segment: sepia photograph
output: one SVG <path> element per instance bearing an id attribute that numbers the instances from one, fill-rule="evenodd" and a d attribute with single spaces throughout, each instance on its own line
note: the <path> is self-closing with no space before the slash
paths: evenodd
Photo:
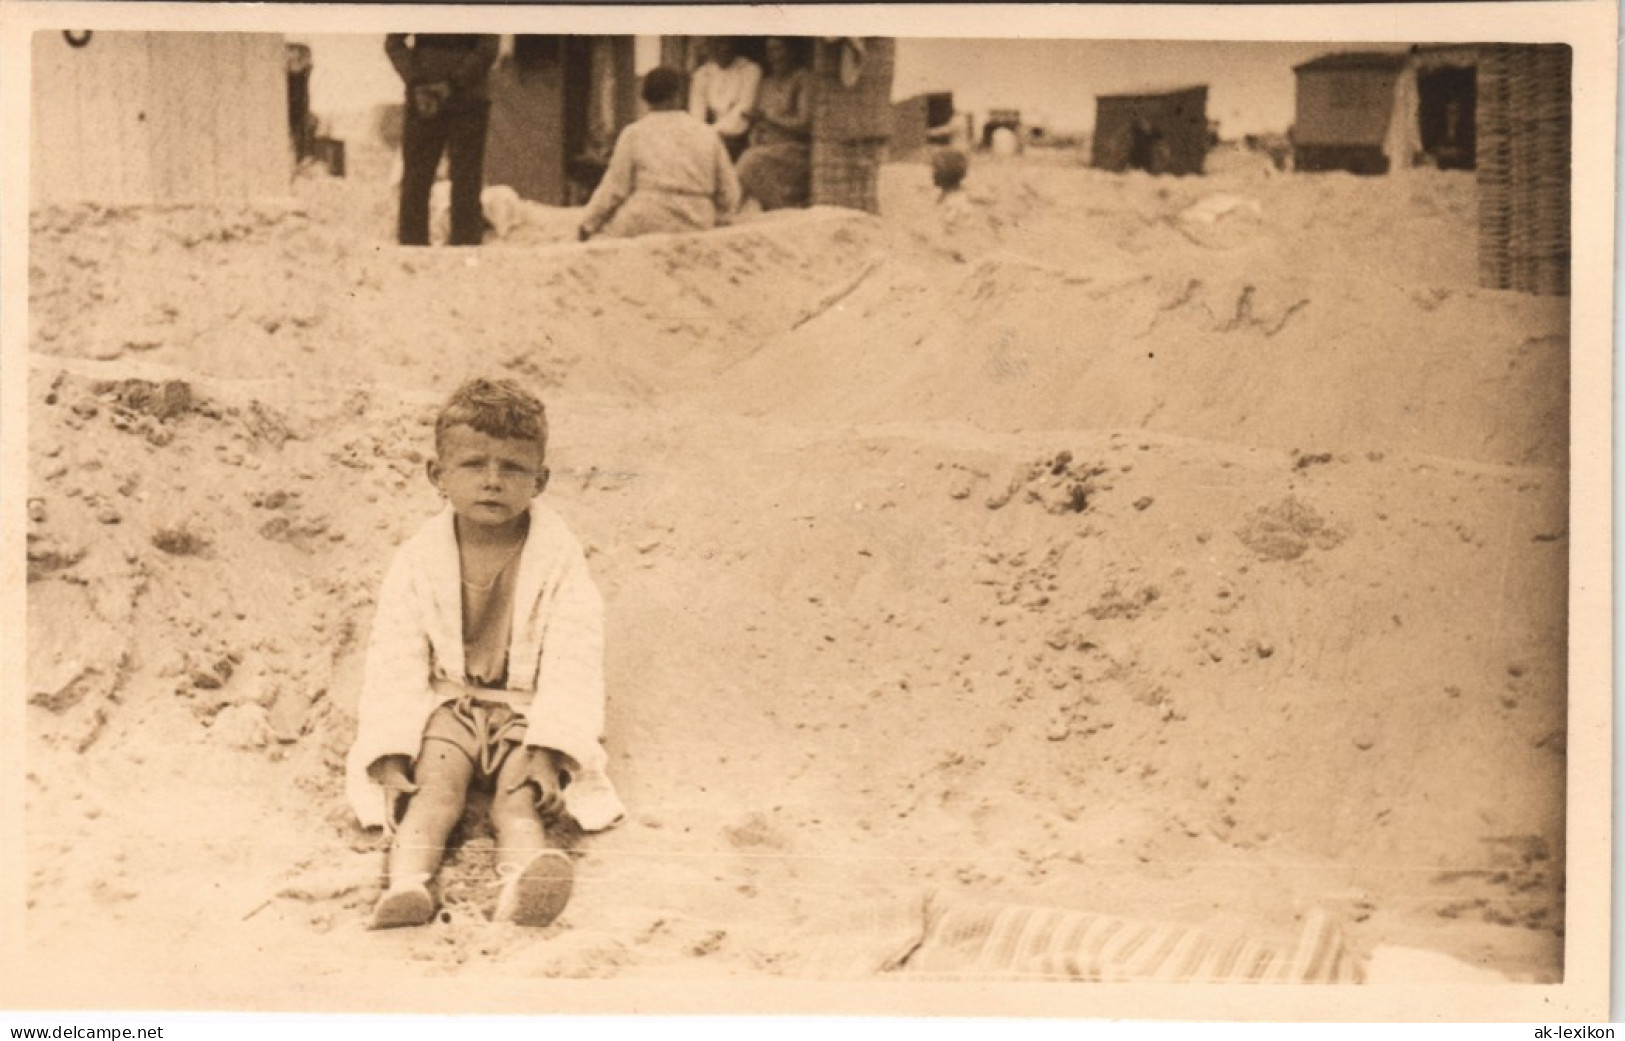
<path id="1" fill-rule="evenodd" d="M 1608 1019 L 1611 320 L 1616 8 L 1585 2 L 1320 9 L 643 8 L 306 7 L 7 4 L 5 48 L 4 636 L 5 1007 L 334 1013 L 765 1012 L 1377 1020 Z"/>

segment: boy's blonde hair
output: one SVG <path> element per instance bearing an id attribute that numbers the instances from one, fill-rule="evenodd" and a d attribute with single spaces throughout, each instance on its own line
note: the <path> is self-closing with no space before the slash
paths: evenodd
<path id="1" fill-rule="evenodd" d="M 441 410 L 434 425 L 437 452 L 447 430 L 454 426 L 465 425 L 490 437 L 535 441 L 545 458 L 548 436 L 548 427 L 544 404 L 512 380 L 475 378 L 466 382 L 454 391 Z"/>

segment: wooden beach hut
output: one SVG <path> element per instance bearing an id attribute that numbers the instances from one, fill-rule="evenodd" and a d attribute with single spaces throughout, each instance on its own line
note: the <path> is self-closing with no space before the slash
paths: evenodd
<path id="1" fill-rule="evenodd" d="M 1416 139 L 1420 156 L 1438 169 L 1476 169 L 1477 135 L 1477 101 L 1480 48 L 1474 45 L 1426 45 L 1413 49 L 1410 72 L 1415 78 L 1415 111 Z"/>
<path id="2" fill-rule="evenodd" d="M 40 31 L 32 39 L 30 184 L 32 205 L 84 201 L 118 204 L 200 204 L 285 196 L 290 192 L 294 158 L 289 131 L 287 61 L 283 36 L 271 33 Z"/>
<path id="3" fill-rule="evenodd" d="M 1296 79 L 1295 118 L 1292 133 L 1296 169 L 1304 171 L 1344 170 L 1367 174 L 1386 173 L 1391 165 L 1386 148 L 1395 107 L 1396 87 L 1410 60 L 1405 52 L 1343 52 L 1322 56 L 1294 67 Z"/>
<path id="4" fill-rule="evenodd" d="M 1141 169 L 1154 174 L 1201 174 L 1209 145 L 1206 111 L 1207 86 L 1201 85 L 1154 93 L 1130 93 L 1098 96 L 1096 119 L 1091 148 L 1091 164 L 1097 168 L 1118 172 L 1130 169 Z"/>
<path id="5" fill-rule="evenodd" d="M 953 93 L 949 92 L 929 92 L 915 95 L 893 103 L 891 134 L 887 154 L 894 158 L 910 155 L 924 150 L 934 138 L 945 138 L 951 131 L 955 113 Z"/>
<path id="6" fill-rule="evenodd" d="M 1345 170 L 1365 174 L 1397 172 L 1422 163 L 1444 169 L 1474 169 L 1476 161 L 1476 127 L 1478 47 L 1471 45 L 1416 46 L 1407 51 L 1329 53 L 1297 67 L 1296 114 L 1292 140 L 1299 171 Z"/>
<path id="7" fill-rule="evenodd" d="M 637 116 L 637 80 L 634 70 L 634 38 L 627 36 L 518 35 L 513 38 L 512 56 L 498 63 L 491 75 L 492 108 L 487 140 L 484 176 L 486 184 L 511 186 L 523 198 L 554 206 L 583 203 L 601 178 L 619 131 Z"/>

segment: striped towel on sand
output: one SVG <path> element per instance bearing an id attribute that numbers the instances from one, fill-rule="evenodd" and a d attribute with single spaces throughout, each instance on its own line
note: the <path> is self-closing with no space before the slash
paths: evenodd
<path id="1" fill-rule="evenodd" d="M 1357 983 L 1359 970 L 1336 922 L 1318 908 L 1308 913 L 1295 941 L 1210 931 L 1181 924 L 1151 922 L 1054 908 L 946 903 L 938 896 L 929 894 L 870 908 L 854 917 L 848 929 L 816 938 L 805 964 L 808 975 L 824 978 L 863 978 L 882 974 L 925 979 L 1012 981 L 1069 980 L 1102 982 L 1219 983 Z"/>

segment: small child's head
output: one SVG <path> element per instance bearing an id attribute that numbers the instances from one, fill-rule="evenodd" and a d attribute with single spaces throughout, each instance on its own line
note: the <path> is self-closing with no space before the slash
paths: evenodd
<path id="1" fill-rule="evenodd" d="M 428 477 L 448 500 L 462 521 L 495 528 L 517 520 L 527 512 L 530 500 L 544 490 L 549 474 L 545 464 L 548 430 L 544 405 L 510 380 L 473 379 L 458 388 L 442 408 L 435 424 L 436 456 L 427 463 Z"/>
<path id="2" fill-rule="evenodd" d="M 946 148 L 932 153 L 932 172 L 934 185 L 945 192 L 952 191 L 959 188 L 968 171 L 969 161 L 964 152 L 954 148 Z"/>

